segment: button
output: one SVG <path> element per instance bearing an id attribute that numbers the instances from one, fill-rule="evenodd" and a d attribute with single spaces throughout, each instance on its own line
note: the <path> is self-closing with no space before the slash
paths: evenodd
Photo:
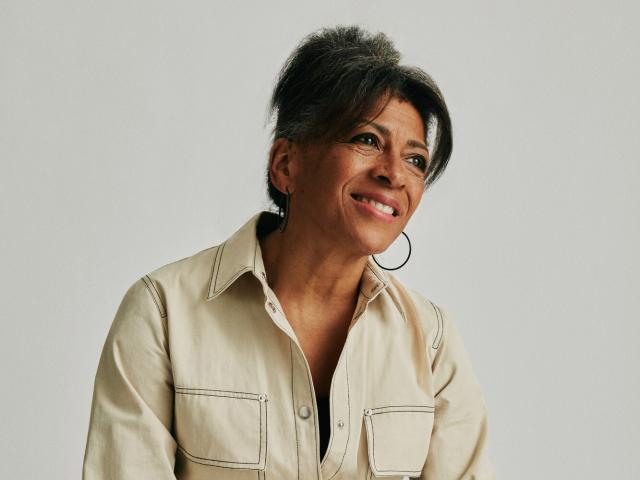
<path id="1" fill-rule="evenodd" d="M 300 407 L 298 413 L 300 417 L 304 419 L 309 418 L 310 414 L 311 416 L 311 411 L 309 407 L 305 405 Z"/>
<path id="2" fill-rule="evenodd" d="M 370 409 L 366 409 L 364 413 L 367 417 L 368 416 L 372 415 L 372 410 Z"/>
<path id="3" fill-rule="evenodd" d="M 268 302 L 267 303 L 268 307 L 269 306 L 273 313 L 277 312 L 276 311 L 276 308 L 274 304 L 270 301 Z"/>
<path id="4" fill-rule="evenodd" d="M 337 424 L 340 429 L 342 429 L 344 426 L 344 421 L 341 419 L 340 419 Z"/>
<path id="5" fill-rule="evenodd" d="M 266 273 L 264 272 L 260 272 L 260 274 L 262 277 L 262 278 L 266 280 Z"/>
<path id="6" fill-rule="evenodd" d="M 265 394 L 260 394 L 258 398 L 259 401 L 261 402 L 265 402 L 267 399 L 267 395 Z"/>

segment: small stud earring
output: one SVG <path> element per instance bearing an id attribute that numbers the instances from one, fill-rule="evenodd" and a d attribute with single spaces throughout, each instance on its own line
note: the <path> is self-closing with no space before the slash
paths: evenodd
<path id="1" fill-rule="evenodd" d="M 289 192 L 288 187 L 285 187 L 287 192 L 286 196 L 286 200 L 285 205 L 284 212 L 283 214 L 283 209 L 279 206 L 279 217 L 283 218 L 278 228 L 281 233 L 285 230 L 288 220 L 290 208 L 290 202 L 291 192 Z"/>

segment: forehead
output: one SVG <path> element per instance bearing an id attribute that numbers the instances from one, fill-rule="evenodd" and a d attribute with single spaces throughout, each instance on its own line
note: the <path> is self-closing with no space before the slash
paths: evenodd
<path id="1" fill-rule="evenodd" d="M 424 122 L 423 118 L 411 102 L 393 96 L 386 105 L 380 110 L 383 104 L 378 104 L 374 112 L 362 118 L 356 120 L 355 125 L 355 129 L 370 124 L 374 126 L 385 136 L 405 136 L 417 141 L 421 140 L 425 140 L 426 134 Z"/>
<path id="2" fill-rule="evenodd" d="M 406 138 L 409 143 L 416 142 L 423 143 L 426 136 L 424 121 L 420 114 L 411 102 L 395 96 L 390 96 L 387 102 L 387 97 L 381 97 L 370 111 L 351 122 L 351 126 L 345 129 L 334 138 L 319 138 L 315 141 L 311 141 L 300 145 L 301 149 L 308 154 L 317 155 L 322 155 L 339 144 L 347 140 L 345 136 L 352 134 L 357 130 L 369 125 L 369 129 L 374 130 L 386 137 Z"/>
<path id="3" fill-rule="evenodd" d="M 356 121 L 358 125 L 374 121 L 378 124 L 383 124 L 387 131 L 392 130 L 402 130 L 411 129 L 424 133 L 424 123 L 423 119 L 418 111 L 412 103 L 393 95 L 385 105 L 379 101 L 375 109 Z"/>

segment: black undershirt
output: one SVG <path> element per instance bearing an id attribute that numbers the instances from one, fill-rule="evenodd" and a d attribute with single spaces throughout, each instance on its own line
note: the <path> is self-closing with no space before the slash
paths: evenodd
<path id="1" fill-rule="evenodd" d="M 319 427 L 320 435 L 320 457 L 322 461 L 328 445 L 330 433 L 330 420 L 329 401 L 329 397 L 327 396 L 316 395 L 316 400 L 318 408 Z"/>

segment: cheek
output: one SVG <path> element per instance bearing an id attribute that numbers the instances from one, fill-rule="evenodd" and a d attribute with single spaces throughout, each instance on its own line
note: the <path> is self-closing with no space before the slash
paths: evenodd
<path id="1" fill-rule="evenodd" d="M 342 172 L 336 168 L 331 167 L 335 164 L 327 159 L 325 165 L 315 169 L 305 176 L 304 182 L 300 182 L 298 190 L 301 196 L 304 194 L 308 201 L 322 208 L 335 208 L 336 199 L 339 198 L 343 189 L 343 183 Z"/>
<path id="2" fill-rule="evenodd" d="M 349 158 L 345 158 L 338 155 L 327 157 L 324 164 L 316 173 L 315 182 L 321 181 L 324 185 L 324 189 L 328 196 L 339 194 L 344 190 L 344 186 L 358 173 L 354 162 Z"/>
<path id="3" fill-rule="evenodd" d="M 322 209 L 336 209 L 338 203 L 342 202 L 345 190 L 353 179 L 362 173 L 364 163 L 351 153 L 329 151 L 321 157 L 315 158 L 309 169 L 304 173 L 304 179 L 298 186 L 298 191 L 304 191 L 309 200 Z"/>
<path id="4" fill-rule="evenodd" d="M 411 209 L 413 212 L 417 208 L 421 201 L 424 192 L 424 188 L 423 183 L 420 183 L 413 189 L 410 195 L 411 203 Z"/>

